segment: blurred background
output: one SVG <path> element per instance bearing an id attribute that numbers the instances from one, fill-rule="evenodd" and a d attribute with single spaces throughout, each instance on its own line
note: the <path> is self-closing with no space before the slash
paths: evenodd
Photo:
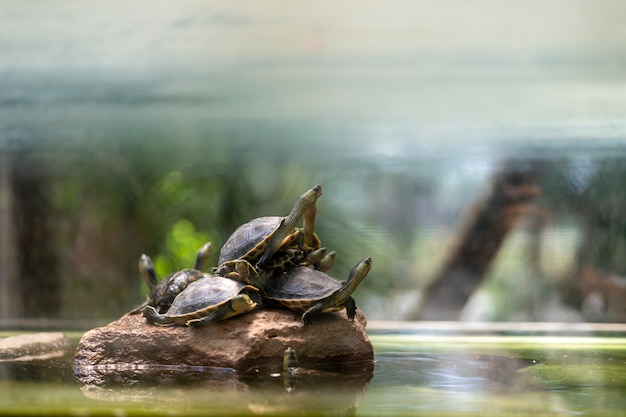
<path id="1" fill-rule="evenodd" d="M 325 246 L 339 254 L 331 275 L 344 280 L 354 263 L 371 255 L 374 268 L 354 296 L 369 320 L 608 321 L 626 320 L 626 114 L 626 3 L 618 0 L 444 1 L 231 1 L 157 0 L 28 2 L 0 0 L 0 322 L 6 326 L 112 320 L 144 301 L 146 289 L 136 268 L 142 252 L 154 258 L 160 276 L 193 264 L 196 249 L 207 240 L 218 249 L 239 224 L 263 215 L 286 215 L 300 194 L 319 182 L 325 191 L 318 203 L 316 229 Z"/>

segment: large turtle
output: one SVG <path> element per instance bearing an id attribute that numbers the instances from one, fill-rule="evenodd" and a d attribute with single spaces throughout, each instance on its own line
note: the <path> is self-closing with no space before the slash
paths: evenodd
<path id="1" fill-rule="evenodd" d="M 151 306 L 155 308 L 157 312 L 164 313 L 170 306 L 176 296 L 190 283 L 199 280 L 206 275 L 201 271 L 206 261 L 212 255 L 212 242 L 208 242 L 198 250 L 193 268 L 189 269 L 187 268 L 170 274 L 159 282 L 158 281 L 154 266 L 150 257 L 144 254 L 140 257 L 139 264 L 139 270 L 144 280 L 150 291 L 145 302 L 131 310 L 128 314 L 137 314 L 143 311 L 146 306 Z"/>
<path id="2" fill-rule="evenodd" d="M 234 261 L 243 260 L 262 271 L 267 276 L 280 272 L 307 260 L 307 256 L 321 248 L 320 240 L 314 232 L 314 225 L 316 209 L 315 203 L 322 194 L 322 187 L 318 185 L 306 191 L 299 197 L 289 215 L 285 217 L 271 216 L 256 218 L 237 228 L 222 247 L 218 263 L 219 267 L 214 270 L 216 274 L 221 275 L 232 274 Z M 297 223 L 303 217 L 303 228 L 296 228 Z"/>
<path id="3" fill-rule="evenodd" d="M 148 306 L 144 309 L 143 316 L 151 323 L 159 325 L 184 324 L 188 326 L 198 326 L 209 322 L 222 320 L 251 311 L 258 305 L 263 304 L 257 288 L 223 277 L 206 274 L 204 278 L 191 283 L 176 297 L 168 311 L 164 314 L 158 313 L 153 307 Z"/>
<path id="4" fill-rule="evenodd" d="M 300 266 L 291 269 L 279 275 L 268 281 L 265 287 L 265 300 L 272 304 L 285 307 L 298 312 L 303 312 L 302 319 L 305 325 L 310 325 L 313 317 L 320 314 L 340 310 L 346 307 L 348 319 L 354 319 L 356 312 L 356 304 L 351 295 L 372 268 L 371 258 L 367 257 L 360 261 L 351 271 L 347 280 L 342 283 L 329 276 L 325 273 L 308 267 Z"/>

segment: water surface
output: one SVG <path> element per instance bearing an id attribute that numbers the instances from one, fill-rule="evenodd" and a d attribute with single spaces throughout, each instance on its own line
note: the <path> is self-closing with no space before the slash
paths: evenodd
<path id="1" fill-rule="evenodd" d="M 0 415 L 67 415 L 159 415 L 170 414 L 199 415 L 299 414 L 310 415 L 413 415 L 417 414 L 456 415 L 621 415 L 626 407 L 626 331 L 573 331 L 549 334 L 544 331 L 481 331 L 459 332 L 460 326 L 434 331 L 435 327 L 391 327 L 373 323 L 369 332 L 377 354 L 373 373 L 341 373 L 301 370 L 290 377 L 268 371 L 253 375 L 242 375 L 224 368 L 123 365 L 96 369 L 88 375 L 72 367 L 72 354 L 79 335 L 72 334 L 73 346 L 64 356 L 38 361 L 0 363 Z"/>

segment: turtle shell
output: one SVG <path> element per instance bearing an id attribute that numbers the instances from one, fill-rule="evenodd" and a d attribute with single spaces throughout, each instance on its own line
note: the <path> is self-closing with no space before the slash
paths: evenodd
<path id="1" fill-rule="evenodd" d="M 274 233 L 281 223 L 282 217 L 274 216 L 267 216 L 254 219 L 238 227 L 231 235 L 221 249 L 218 264 L 237 259 L 244 259 L 251 263 L 255 263 L 260 257 L 270 236 Z"/>
<path id="2" fill-rule="evenodd" d="M 195 318 L 204 316 L 231 300 L 245 289 L 254 291 L 258 291 L 255 288 L 227 278 L 205 274 L 205 277 L 189 284 L 174 300 L 170 308 L 165 315 L 168 317 L 182 317 Z"/>
<path id="3" fill-rule="evenodd" d="M 205 277 L 206 275 L 201 271 L 193 269 L 183 269 L 183 270 L 172 273 L 159 282 L 159 284 L 149 293 L 149 300 L 156 306 L 162 309 L 167 310 L 177 295 L 181 293 L 189 284 Z"/>
<path id="4" fill-rule="evenodd" d="M 281 305 L 297 311 L 305 311 L 311 304 L 329 296 L 342 287 L 341 282 L 320 271 L 306 267 L 298 266 L 276 277 L 268 282 L 265 288 L 266 295 L 266 299 L 273 304 Z"/>

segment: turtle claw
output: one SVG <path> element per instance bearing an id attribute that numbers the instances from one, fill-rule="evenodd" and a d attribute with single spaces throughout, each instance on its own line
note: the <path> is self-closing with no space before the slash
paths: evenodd
<path id="1" fill-rule="evenodd" d="M 206 324 L 211 321 L 213 321 L 213 317 L 209 316 L 208 316 L 198 319 L 193 319 L 186 321 L 186 325 L 191 328 L 198 328 L 202 327 Z"/>
<path id="2" fill-rule="evenodd" d="M 247 285 L 252 285 L 260 289 L 261 285 L 262 277 L 264 273 L 261 269 L 252 265 L 247 261 L 242 259 L 239 259 L 225 262 L 217 268 L 214 268 L 215 275 L 234 280 Z"/>

